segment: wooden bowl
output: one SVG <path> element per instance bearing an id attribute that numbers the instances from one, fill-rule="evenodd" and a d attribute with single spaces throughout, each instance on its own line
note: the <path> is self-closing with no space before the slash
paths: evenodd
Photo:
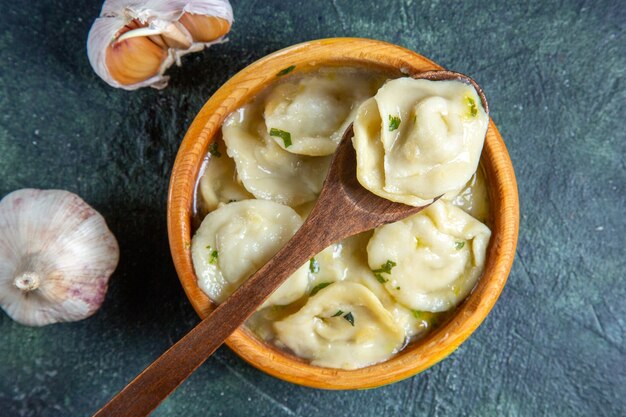
<path id="1" fill-rule="evenodd" d="M 456 310 L 451 318 L 424 338 L 411 344 L 398 354 L 385 362 L 357 370 L 328 369 L 310 365 L 261 341 L 245 328 L 240 328 L 226 340 L 226 344 L 251 365 L 281 379 L 306 386 L 327 389 L 358 389 L 376 387 L 406 378 L 426 369 L 448 356 L 477 328 L 491 310 L 504 286 L 514 258 L 518 232 L 519 212 L 516 180 L 508 152 L 494 123 L 490 122 L 481 158 L 489 189 L 491 216 L 489 223 L 492 232 L 484 274 L 471 294 Z M 170 246 L 176 269 L 185 292 L 199 316 L 204 319 L 214 307 L 209 299 L 198 286 L 191 258 L 192 219 L 195 190 L 201 167 L 209 146 L 218 133 L 225 118 L 279 78 L 278 73 L 293 66 L 293 73 L 308 71 L 320 66 L 361 66 L 387 71 L 398 76 L 433 70 L 441 70 L 440 66 L 416 53 L 398 46 L 374 40 L 351 38 L 332 38 L 298 44 L 266 56 L 243 69 L 222 86 L 205 104 L 189 128 L 178 152 L 170 182 L 168 205 L 168 229 Z"/>

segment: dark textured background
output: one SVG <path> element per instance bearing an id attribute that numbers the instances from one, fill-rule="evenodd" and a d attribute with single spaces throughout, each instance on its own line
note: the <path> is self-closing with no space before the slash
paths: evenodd
<path id="1" fill-rule="evenodd" d="M 626 201 L 625 128 L 626 8 L 613 0 L 530 2 L 363 1 L 343 0 L 305 2 L 233 0 L 236 20 L 229 42 L 184 59 L 184 67 L 171 70 L 171 86 L 163 91 L 147 89 L 131 93 L 110 88 L 91 71 L 84 48 L 88 30 L 100 7 L 100 1 L 3 1 L 0 16 L 0 196 L 22 187 L 63 188 L 77 193 L 103 213 L 121 244 L 121 261 L 101 311 L 83 322 L 28 328 L 15 323 L 0 311 L 0 416 L 87 416 L 95 410 L 198 321 L 180 287 L 169 255 L 165 222 L 167 181 L 179 143 L 197 111 L 213 92 L 235 72 L 268 53 L 300 41 L 333 36 L 359 36 L 385 40 L 413 49 L 446 67 L 475 77 L 487 93 L 494 118 L 507 144 L 518 175 L 522 214 L 517 258 L 506 287 L 492 313 L 474 335 L 451 356 L 426 372 L 394 385 L 368 391 L 330 392 L 305 388 L 277 380 L 250 367 L 224 346 L 156 411 L 154 416 L 411 416 L 623 416 L 626 409 L 625 205 Z"/>

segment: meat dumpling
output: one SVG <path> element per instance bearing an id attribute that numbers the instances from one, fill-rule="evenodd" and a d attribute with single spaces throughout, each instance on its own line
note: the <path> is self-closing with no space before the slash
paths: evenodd
<path id="1" fill-rule="evenodd" d="M 415 311 L 441 312 L 453 308 L 467 296 L 483 272 L 487 247 L 491 233 L 488 227 L 449 202 L 439 200 L 426 209 L 401 221 L 382 226 L 376 229 L 367 246 L 369 266 L 384 283 L 386 289 L 398 302 Z"/>
<path id="2" fill-rule="evenodd" d="M 224 205 L 207 215 L 192 239 L 192 258 L 199 286 L 215 303 L 222 303 L 244 281 L 268 261 L 295 233 L 303 222 L 298 214 L 291 208 L 274 202 L 261 200 L 245 200 Z M 268 298 L 263 307 L 271 305 L 286 305 L 298 299 L 306 292 L 308 284 L 307 263 L 300 268 Z"/>
<path id="3" fill-rule="evenodd" d="M 403 347 L 406 335 L 402 327 L 395 323 L 391 313 L 385 309 L 376 296 L 364 286 L 353 282 L 342 281 L 331 284 L 317 293 L 297 312 L 274 324 L 277 341 L 290 349 L 298 356 L 310 360 L 313 365 L 325 367 L 352 369 L 360 368 L 386 360 Z"/>
<path id="4" fill-rule="evenodd" d="M 293 207 L 315 200 L 321 190 L 332 156 L 314 157 L 294 154 L 286 151 L 276 143 L 266 130 L 260 107 L 255 103 L 251 103 L 232 113 L 223 123 L 222 132 L 228 155 L 235 161 L 237 173 L 245 188 L 258 199 L 270 200 Z"/>
<path id="5" fill-rule="evenodd" d="M 362 185 L 373 193 L 390 200 L 416 206 L 425 205 L 444 193 L 457 189 L 467 183 L 477 168 L 487 129 L 489 119 L 474 88 L 460 81 L 435 81 L 407 78 L 399 78 L 388 82 L 380 88 L 376 95 L 361 105 L 355 118 L 353 143 L 357 154 L 357 178 Z"/>
<path id="6" fill-rule="evenodd" d="M 340 72 L 322 73 L 307 77 L 287 81 L 275 87 L 265 99 L 264 116 L 267 132 L 280 147 L 291 153 L 314 156 L 330 155 L 334 152 L 346 129 L 353 120 L 359 105 L 374 94 L 380 83 L 354 71 L 338 71 Z"/>

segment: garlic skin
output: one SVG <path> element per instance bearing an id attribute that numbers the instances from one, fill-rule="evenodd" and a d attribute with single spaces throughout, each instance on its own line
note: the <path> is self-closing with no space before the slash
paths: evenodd
<path id="1" fill-rule="evenodd" d="M 147 86 L 159 89 L 166 87 L 169 77 L 162 74 L 174 63 L 181 65 L 181 57 L 188 53 L 200 51 L 206 47 L 223 41 L 233 22 L 233 12 L 228 0 L 143 0 L 106 0 L 103 5 L 100 17 L 95 20 L 89 33 L 87 44 L 87 50 L 90 63 L 95 72 L 106 82 L 113 87 L 133 90 Z"/>
<path id="2" fill-rule="evenodd" d="M 119 245 L 101 215 L 75 194 L 61 190 L 22 189 L 9 194 L 0 201 L 0 307 L 14 320 L 24 325 L 41 326 L 53 323 L 81 320 L 93 314 L 103 302 L 107 289 L 108 280 L 118 264 L 119 256 Z"/>

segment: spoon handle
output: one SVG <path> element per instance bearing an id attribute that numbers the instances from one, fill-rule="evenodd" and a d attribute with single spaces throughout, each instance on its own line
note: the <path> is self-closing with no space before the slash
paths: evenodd
<path id="1" fill-rule="evenodd" d="M 318 205 L 307 220 L 286 245 L 267 263 L 240 286 L 226 301 L 221 304 L 207 317 L 149 366 L 97 412 L 93 417 L 132 416 L 136 417 L 148 415 L 222 344 L 224 340 L 252 315 L 263 302 L 286 279 L 308 260 L 335 240 L 345 235 L 345 228 L 332 228 L 333 218 L 326 210 L 331 208 Z"/>

